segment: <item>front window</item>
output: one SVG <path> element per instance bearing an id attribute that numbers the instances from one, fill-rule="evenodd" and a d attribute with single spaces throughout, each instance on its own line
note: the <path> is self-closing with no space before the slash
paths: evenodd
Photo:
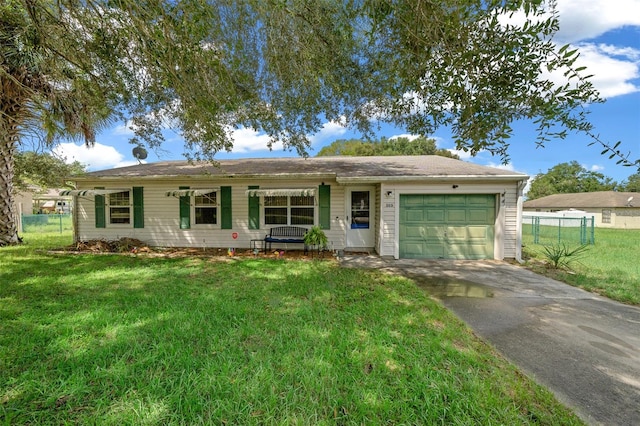
<path id="1" fill-rule="evenodd" d="M 611 210 L 607 209 L 603 209 L 602 212 L 602 223 L 611 223 Z"/>
<path id="2" fill-rule="evenodd" d="M 264 196 L 264 216 L 266 225 L 313 225 L 315 213 L 314 196 Z"/>
<path id="3" fill-rule="evenodd" d="M 124 191 L 115 193 L 109 194 L 109 216 L 110 224 L 131 224 L 131 216 L 130 195 L 129 191 Z"/>
<path id="4" fill-rule="evenodd" d="M 217 224 L 217 192 L 211 192 L 212 193 L 194 196 L 195 215 L 195 224 Z"/>

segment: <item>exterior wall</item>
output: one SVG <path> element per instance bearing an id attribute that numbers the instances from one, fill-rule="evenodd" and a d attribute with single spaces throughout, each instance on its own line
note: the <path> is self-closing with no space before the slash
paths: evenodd
<path id="1" fill-rule="evenodd" d="M 595 226 L 599 228 L 633 229 L 640 229 L 640 208 L 635 207 L 627 208 L 580 208 L 585 213 L 582 215 L 589 217 L 594 217 Z M 543 212 L 548 212 L 557 211 L 557 209 L 541 209 L 543 208 L 533 209 L 524 209 L 526 213 L 533 214 Z M 610 216 L 609 222 L 603 222 L 603 212 L 608 210 L 610 213 L 609 218 Z"/>
<path id="2" fill-rule="evenodd" d="M 509 183 L 476 182 L 472 183 L 459 183 L 455 189 L 452 182 L 427 184 L 417 183 L 385 184 L 381 185 L 381 198 L 380 227 L 379 234 L 381 239 L 380 256 L 392 256 L 399 259 L 399 237 L 398 233 L 400 197 L 401 194 L 496 194 L 496 211 L 494 253 L 494 259 L 514 258 L 519 259 L 521 246 L 521 230 L 519 218 L 519 207 L 518 203 L 520 191 L 517 182 Z"/>
<path id="3" fill-rule="evenodd" d="M 380 246 L 377 252 L 382 256 L 397 256 L 398 241 L 396 234 L 398 223 L 396 216 L 396 205 L 399 209 L 399 194 L 396 194 L 396 186 L 384 184 L 381 186 L 380 197 L 379 232 Z M 421 192 L 425 192 L 423 187 Z"/>
<path id="4" fill-rule="evenodd" d="M 502 259 L 507 258 L 520 259 L 521 247 L 521 222 L 519 214 L 518 197 L 519 191 L 517 185 L 515 184 L 504 189 L 499 199 L 499 210 L 500 234 L 496 226 L 496 259 Z M 502 247 L 498 250 L 498 242 L 502 243 Z"/>
<path id="5" fill-rule="evenodd" d="M 331 230 L 324 230 L 329 240 L 329 248 L 333 250 L 340 250 L 344 249 L 346 242 L 346 222 L 344 217 L 345 215 L 345 188 L 335 182 L 324 182 L 331 185 Z"/>
<path id="6" fill-rule="evenodd" d="M 373 208 L 372 213 L 374 216 L 372 218 L 374 226 L 375 238 L 374 250 L 380 255 L 382 243 L 386 241 L 383 233 L 381 232 L 382 228 L 382 220 L 379 220 L 382 209 L 382 201 L 381 189 L 382 185 L 378 184 L 375 190 L 375 208 Z"/>
<path id="7" fill-rule="evenodd" d="M 640 208 L 617 208 L 612 210 L 611 222 L 610 226 L 614 228 L 631 229 L 640 229 Z M 603 227 L 606 224 L 602 224 Z"/>
<path id="8" fill-rule="evenodd" d="M 279 188 L 316 187 L 323 182 L 314 180 L 290 182 L 276 181 L 269 183 L 262 181 L 235 179 L 231 181 L 218 180 L 206 181 L 202 180 L 138 181 L 134 185 L 144 187 L 144 228 L 135 228 L 131 225 L 113 225 L 107 224 L 105 228 L 95 228 L 95 204 L 94 197 L 77 197 L 77 218 L 76 239 L 82 241 L 97 239 L 115 240 L 124 237 L 130 237 L 139 239 L 152 246 L 165 247 L 186 247 L 249 248 L 252 239 L 263 239 L 269 231 L 270 225 L 264 225 L 264 216 L 261 208 L 260 229 L 250 231 L 248 223 L 249 218 L 247 190 L 249 186 L 260 186 L 260 188 Z M 203 188 L 217 188 L 224 186 L 232 186 L 232 229 L 220 229 L 220 225 L 198 225 L 192 224 L 190 229 L 180 229 L 179 208 L 179 198 L 165 196 L 166 191 L 176 190 L 181 186 L 188 186 L 192 189 Z M 341 219 L 344 215 L 344 188 L 333 182 L 325 180 L 325 184 L 331 185 L 331 228 L 325 232 L 330 242 L 330 247 L 341 250 L 344 246 L 345 224 Z M 97 186 L 107 188 L 129 188 L 133 185 L 114 180 L 83 184 L 79 189 L 90 189 Z M 299 244 L 289 246 L 296 249 L 303 247 Z M 316 203 L 316 224 L 318 211 Z M 232 238 L 237 232 L 237 239 Z"/>
<path id="9" fill-rule="evenodd" d="M 33 214 L 33 194 L 29 192 L 15 192 L 14 195 L 14 219 L 17 226 L 17 230 L 19 233 L 22 232 L 22 215 L 29 215 Z"/>
<path id="10" fill-rule="evenodd" d="M 343 250 L 346 244 L 347 222 L 346 190 L 351 186 L 338 184 L 335 180 L 304 180 L 293 182 L 283 180 L 263 181 L 246 179 L 212 180 L 186 178 L 160 180 L 142 179 L 135 182 L 135 186 L 144 187 L 144 228 L 135 228 L 131 225 L 111 225 L 107 223 L 106 228 L 95 228 L 95 197 L 76 197 L 76 239 L 82 241 L 97 239 L 115 240 L 124 237 L 137 238 L 152 246 L 165 247 L 176 247 L 249 248 L 253 239 L 262 240 L 272 226 L 264 225 L 264 216 L 262 208 L 260 213 L 261 229 L 249 230 L 248 186 L 258 186 L 262 189 L 316 187 L 323 182 L 331 187 L 331 229 L 325 230 L 331 250 Z M 375 207 L 372 213 L 375 235 L 375 250 L 379 255 L 399 257 L 398 233 L 400 194 L 496 194 L 496 211 L 494 253 L 494 259 L 514 258 L 519 259 L 521 247 L 521 228 L 518 204 L 521 192 L 516 183 L 477 182 L 470 183 L 462 182 L 454 189 L 451 182 L 433 183 L 416 182 L 379 184 L 375 186 Z M 165 196 L 166 191 L 176 190 L 181 186 L 187 186 L 191 189 L 232 186 L 232 229 L 221 229 L 219 225 L 192 225 L 190 229 L 180 229 L 179 198 Z M 114 188 L 130 188 L 134 185 L 118 180 L 101 180 L 93 182 L 83 182 L 79 189 L 91 189 L 95 187 Z M 289 247 L 298 249 L 303 247 L 297 244 Z M 316 224 L 318 211 L 316 204 Z"/>

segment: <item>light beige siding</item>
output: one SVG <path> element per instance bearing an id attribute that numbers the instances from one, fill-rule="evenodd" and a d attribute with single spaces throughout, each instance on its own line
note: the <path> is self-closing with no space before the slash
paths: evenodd
<path id="1" fill-rule="evenodd" d="M 192 181 L 148 181 L 136 182 L 136 186 L 142 186 L 144 190 L 144 213 L 145 219 L 144 228 L 138 229 L 130 225 L 110 225 L 107 220 L 106 228 L 95 228 L 95 204 L 94 197 L 77 197 L 77 239 L 81 241 L 96 239 L 114 240 L 123 237 L 137 238 L 152 246 L 167 247 L 186 247 L 249 248 L 252 239 L 263 239 L 271 227 L 264 225 L 264 215 L 261 208 L 261 225 L 259 230 L 248 230 L 248 197 L 246 193 L 249 186 L 259 186 L 263 188 L 299 188 L 316 187 L 321 183 L 313 180 L 297 181 L 293 184 L 280 181 L 272 184 L 248 180 L 230 182 L 226 181 L 200 181 L 196 183 Z M 225 186 L 232 186 L 232 229 L 220 229 L 220 211 L 218 211 L 218 225 L 195 225 L 192 220 L 191 229 L 180 229 L 179 206 L 179 198 L 165 195 L 168 190 L 176 190 L 182 186 L 187 186 L 191 189 L 204 188 L 218 188 Z M 331 227 L 326 233 L 334 249 L 344 248 L 344 223 L 342 219 L 344 210 L 344 188 L 333 182 L 324 182 L 331 185 L 331 212 L 332 216 Z M 102 181 L 98 184 L 86 185 L 82 189 L 88 189 L 98 186 L 108 188 L 132 188 L 117 181 Z M 298 244 L 289 246 L 297 249 L 303 246 Z"/>
<path id="2" fill-rule="evenodd" d="M 380 198 L 380 216 L 379 237 L 380 241 L 379 254 L 382 256 L 393 256 L 395 255 L 397 243 L 396 238 L 396 233 L 397 225 L 395 212 L 397 202 L 395 193 L 396 188 L 390 185 L 385 185 L 381 185 Z"/>

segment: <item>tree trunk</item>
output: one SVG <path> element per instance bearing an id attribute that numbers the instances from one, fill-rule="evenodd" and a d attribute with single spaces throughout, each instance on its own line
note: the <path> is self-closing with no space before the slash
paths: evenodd
<path id="1" fill-rule="evenodd" d="M 0 246 L 16 244 L 20 241 L 17 231 L 17 213 L 15 208 L 13 187 L 14 171 L 14 156 L 17 144 L 18 134 L 18 130 L 15 120 L 9 115 L 7 110 L 12 108 L 3 107 L 0 113 Z"/>

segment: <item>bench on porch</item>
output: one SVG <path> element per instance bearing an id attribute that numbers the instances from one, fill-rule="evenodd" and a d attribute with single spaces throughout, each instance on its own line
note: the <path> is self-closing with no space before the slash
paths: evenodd
<path id="1" fill-rule="evenodd" d="M 306 228 L 294 226 L 279 226 L 277 227 L 271 228 L 269 234 L 266 235 L 264 239 L 264 247 L 265 253 L 271 250 L 272 243 L 291 243 L 304 244 L 304 236 L 307 231 Z M 305 254 L 307 251 L 307 247 L 305 244 L 304 248 Z"/>

